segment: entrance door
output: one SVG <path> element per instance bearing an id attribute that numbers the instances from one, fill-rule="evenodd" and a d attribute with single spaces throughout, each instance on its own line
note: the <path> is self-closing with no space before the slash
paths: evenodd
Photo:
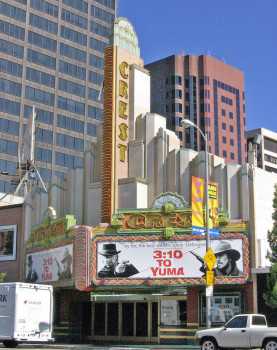
<path id="1" fill-rule="evenodd" d="M 154 301 L 122 301 L 118 302 L 96 302 L 93 306 L 93 339 L 98 340 L 122 340 L 132 342 L 138 341 L 143 342 L 158 342 L 158 334 L 159 312 L 158 302 Z"/>

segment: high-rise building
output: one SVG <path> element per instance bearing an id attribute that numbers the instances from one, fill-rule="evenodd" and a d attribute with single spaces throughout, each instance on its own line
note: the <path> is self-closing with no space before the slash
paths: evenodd
<path id="1" fill-rule="evenodd" d="M 8 2 L 3 0 L 0 4 L 0 192 L 8 192 L 10 188 L 10 175 L 15 175 L 21 141 L 27 119 L 32 113 L 32 106 L 35 106 L 37 114 L 35 154 L 36 164 L 44 180 L 49 181 L 53 175 L 63 177 L 69 168 L 83 167 L 84 152 L 96 139 L 96 128 L 102 118 L 103 107 L 101 89 L 103 80 L 104 58 L 104 48 L 109 44 L 115 15 L 116 0 L 12 0 Z"/>
<path id="2" fill-rule="evenodd" d="M 256 162 L 258 167 L 270 172 L 277 173 L 277 133 L 271 130 L 263 128 L 257 128 L 259 129 L 254 129 L 246 131 L 246 136 L 248 148 L 250 143 L 252 144 L 252 148 L 255 152 L 255 158 L 254 162 Z"/>
<path id="3" fill-rule="evenodd" d="M 167 116 L 167 127 L 175 131 L 179 136 L 184 147 L 199 150 L 204 149 L 204 142 L 197 130 L 192 128 L 184 130 L 181 124 L 182 118 L 188 118 L 205 132 L 208 136 L 209 152 L 224 158 L 229 162 L 240 163 L 245 163 L 245 107 L 244 84 L 244 75 L 240 70 L 210 56 L 174 55 L 146 65 L 151 74 L 151 111 Z"/>

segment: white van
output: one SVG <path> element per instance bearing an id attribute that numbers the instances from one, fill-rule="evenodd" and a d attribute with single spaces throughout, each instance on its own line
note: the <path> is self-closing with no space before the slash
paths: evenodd
<path id="1" fill-rule="evenodd" d="M 20 343 L 24 343 L 33 342 L 37 343 L 42 342 L 44 343 L 53 341 L 52 334 L 53 308 L 53 286 L 34 284 L 15 282 L 17 283 L 0 283 L 0 341 L 7 347 L 14 348 Z"/>

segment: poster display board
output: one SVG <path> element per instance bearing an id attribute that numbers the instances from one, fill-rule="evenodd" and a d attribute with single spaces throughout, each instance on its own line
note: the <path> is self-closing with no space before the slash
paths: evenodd
<path id="1" fill-rule="evenodd" d="M 16 244 L 17 226 L 15 225 L 0 225 L 0 261 L 4 261 L 15 260 L 16 258 Z"/>
<path id="2" fill-rule="evenodd" d="M 26 266 L 25 281 L 30 283 L 45 282 L 52 282 L 64 280 L 68 280 L 72 279 L 73 251 L 73 244 L 68 244 L 70 245 L 63 246 L 45 251 L 41 251 L 36 253 L 26 254 Z"/>

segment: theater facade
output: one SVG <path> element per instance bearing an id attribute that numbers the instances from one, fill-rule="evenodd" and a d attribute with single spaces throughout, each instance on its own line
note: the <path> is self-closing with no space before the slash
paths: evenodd
<path id="1" fill-rule="evenodd" d="M 152 209 L 134 210 L 120 210 L 113 216 L 111 225 L 92 228 L 90 246 L 81 250 L 89 249 L 89 263 L 85 269 L 79 267 L 75 274 L 75 285 L 77 289 L 90 293 L 91 307 L 91 333 L 89 337 L 92 341 L 142 342 L 149 343 L 175 343 L 192 341 L 195 329 L 205 325 L 205 269 L 203 259 L 206 249 L 205 236 L 192 234 L 191 209 L 181 205 L 180 196 L 176 195 L 176 202 L 170 201 Z M 220 235 L 211 239 L 211 245 L 217 257 L 223 253 L 235 258 L 236 269 L 231 271 L 216 271 L 211 317 L 213 326 L 220 325 L 236 314 L 252 311 L 252 285 L 249 279 L 249 247 L 247 223 L 240 221 L 230 222 L 220 227 Z"/>

